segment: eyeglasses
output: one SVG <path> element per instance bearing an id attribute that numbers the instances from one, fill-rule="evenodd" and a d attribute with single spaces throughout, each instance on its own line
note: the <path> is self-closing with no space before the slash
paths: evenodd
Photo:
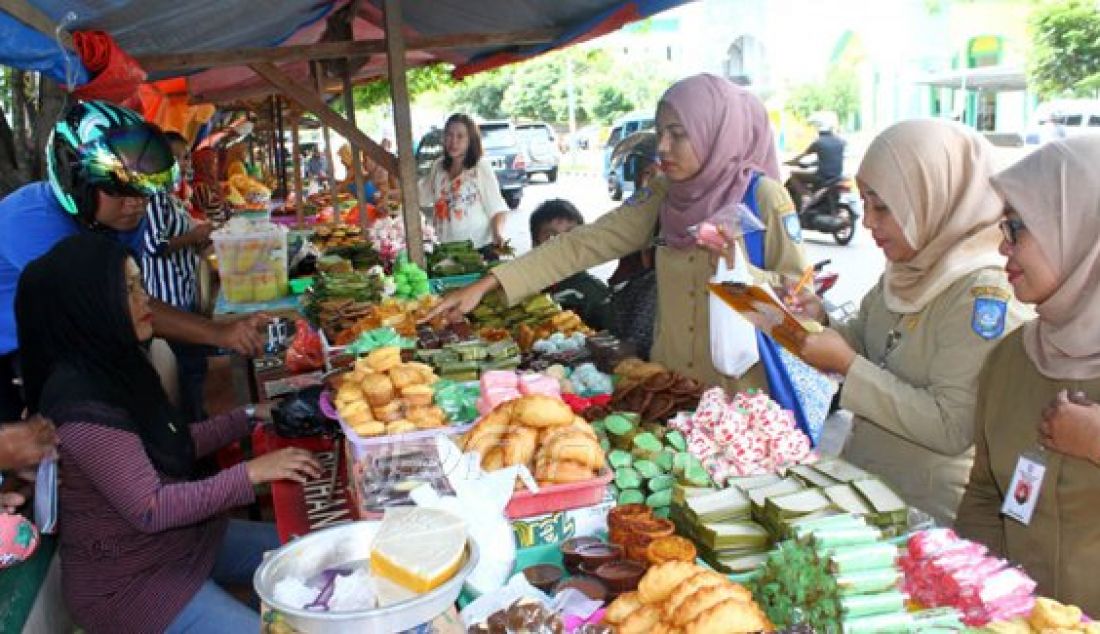
<path id="1" fill-rule="evenodd" d="M 1019 233 L 1027 229 L 1026 224 L 1021 220 L 1017 218 L 1005 218 L 999 224 L 1000 229 L 1006 242 L 1011 245 L 1016 245 L 1018 242 Z"/>

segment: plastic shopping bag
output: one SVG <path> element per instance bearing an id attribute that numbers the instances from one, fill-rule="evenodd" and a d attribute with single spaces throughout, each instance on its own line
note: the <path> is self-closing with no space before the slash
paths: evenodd
<path id="1" fill-rule="evenodd" d="M 755 329 L 751 323 L 715 295 L 711 294 L 709 300 L 711 357 L 715 367 L 721 374 L 737 378 L 744 374 L 759 361 L 759 352 L 757 346 Z M 716 272 L 711 282 L 741 282 L 752 283 L 747 269 L 746 258 L 735 243 L 733 247 L 734 268 L 728 266 L 725 258 L 720 258 Z"/>

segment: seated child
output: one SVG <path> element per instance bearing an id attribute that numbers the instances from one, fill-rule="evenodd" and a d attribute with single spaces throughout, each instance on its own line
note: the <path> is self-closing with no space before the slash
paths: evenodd
<path id="1" fill-rule="evenodd" d="M 575 311 L 586 324 L 598 332 L 610 328 L 613 323 L 610 300 L 611 292 L 605 283 L 586 272 L 582 271 L 545 290 L 565 309 Z M 552 199 L 544 202 L 532 213 L 529 225 L 533 246 L 536 247 L 556 236 L 584 224 L 584 218 L 573 204 L 563 199 Z"/>

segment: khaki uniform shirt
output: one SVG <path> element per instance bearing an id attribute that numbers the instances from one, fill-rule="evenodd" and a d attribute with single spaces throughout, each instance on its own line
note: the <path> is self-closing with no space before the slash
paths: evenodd
<path id="1" fill-rule="evenodd" d="M 728 389 L 767 388 L 766 380 L 759 363 L 739 379 L 722 375 L 715 369 L 710 357 L 708 281 L 717 268 L 717 257 L 702 248 L 676 249 L 659 246 L 656 259 L 658 310 L 652 359 L 673 370 L 711 385 L 720 385 Z M 581 226 L 555 238 L 520 258 L 495 268 L 492 273 L 499 281 L 509 303 L 513 304 L 577 272 L 627 255 L 649 246 L 659 218 L 659 212 L 667 187 L 667 180 L 660 178 L 654 181 L 651 192 L 645 190 L 591 224 Z M 778 284 L 782 275 L 798 277 L 807 265 L 802 247 L 788 235 L 783 217 L 794 213 L 793 206 L 784 188 L 774 180 L 762 178 L 757 189 L 758 210 L 766 229 L 765 246 L 767 271 L 749 269 L 757 280 Z"/>
<path id="2" fill-rule="evenodd" d="M 916 314 L 892 313 L 885 304 L 881 281 L 864 297 L 858 316 L 837 328 L 858 355 L 845 378 L 840 405 L 854 414 L 852 433 L 842 455 L 859 466 L 883 478 L 910 504 L 935 517 L 942 524 L 951 525 L 968 478 L 973 457 L 974 408 L 977 378 L 984 360 L 1003 335 L 1015 329 L 1026 315 L 1023 307 L 1011 300 L 1011 288 L 1002 269 L 987 268 L 968 274 L 943 291 Z M 1008 301 L 1003 332 L 986 339 L 978 334 L 973 323 L 976 302 L 981 298 Z"/>
<path id="3" fill-rule="evenodd" d="M 1080 381 L 1050 379 L 1041 375 L 1025 352 L 1020 331 L 1005 338 L 989 357 L 979 383 L 979 400 L 976 407 L 976 454 L 971 477 L 959 509 L 956 529 L 964 536 L 984 543 L 999 554 L 1019 564 L 1038 582 L 1038 594 L 1076 605 L 1095 618 L 1100 612 L 1100 502 L 1100 468 L 1088 461 L 1045 450 L 1046 470 L 1029 526 L 999 515 L 1020 455 L 1038 448 L 1038 427 L 1042 411 L 1062 389 L 1084 392 L 1092 401 L 1100 401 L 1100 379 Z"/>

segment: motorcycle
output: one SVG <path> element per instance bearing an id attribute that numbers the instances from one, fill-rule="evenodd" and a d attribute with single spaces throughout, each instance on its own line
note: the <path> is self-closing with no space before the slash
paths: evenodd
<path id="1" fill-rule="evenodd" d="M 842 322 L 853 316 L 857 310 L 856 306 L 851 301 L 841 304 L 836 304 L 825 298 L 825 294 L 835 286 L 839 279 L 839 273 L 824 269 L 831 264 L 831 260 L 826 259 L 813 264 L 814 276 L 813 281 L 815 294 L 822 300 L 822 305 L 832 321 Z"/>
<path id="2" fill-rule="evenodd" d="M 860 210 L 860 200 L 853 190 L 853 180 L 848 177 L 841 177 L 816 186 L 809 196 L 797 197 L 792 182 L 793 174 L 785 185 L 797 208 L 801 228 L 818 231 L 831 234 L 837 244 L 843 246 L 849 244 L 854 237 Z M 803 169 L 811 166 L 803 162 L 787 161 L 786 165 Z"/>

